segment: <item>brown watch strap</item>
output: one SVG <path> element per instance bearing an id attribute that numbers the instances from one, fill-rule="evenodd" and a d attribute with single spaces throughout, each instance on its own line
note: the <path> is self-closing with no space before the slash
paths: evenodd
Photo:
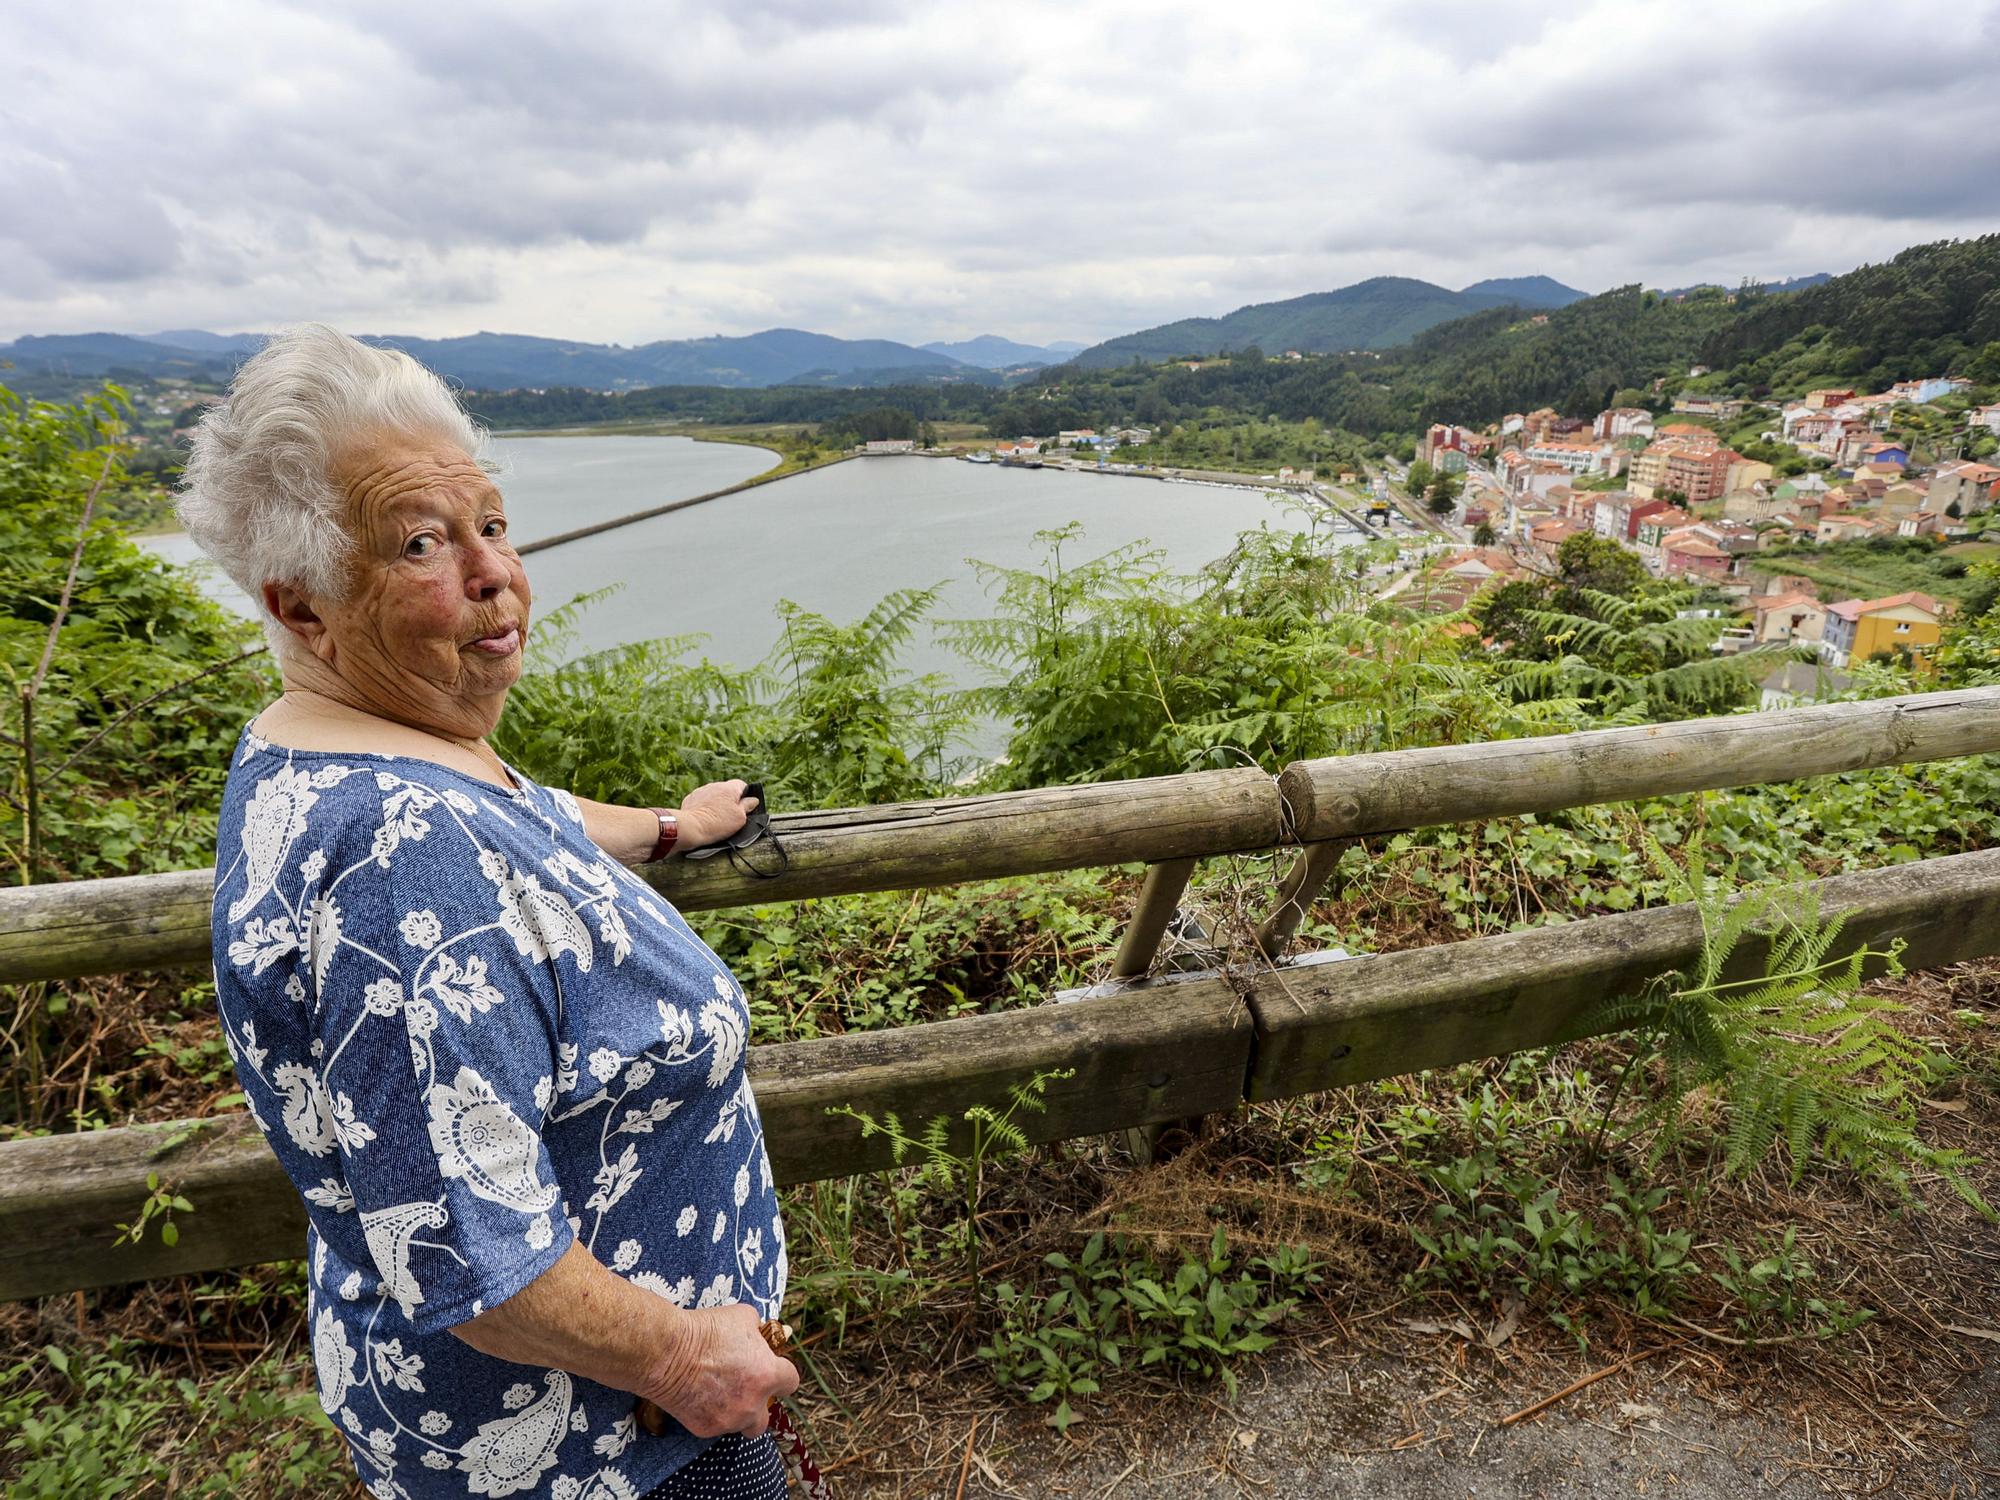
<path id="1" fill-rule="evenodd" d="M 665 858 L 674 847 L 678 836 L 678 817 L 672 810 L 656 807 L 651 809 L 659 823 L 659 833 L 655 846 L 645 862 L 656 862 Z"/>

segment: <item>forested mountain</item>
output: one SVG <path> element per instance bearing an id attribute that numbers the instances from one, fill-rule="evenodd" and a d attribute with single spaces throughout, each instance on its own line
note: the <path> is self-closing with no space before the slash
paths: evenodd
<path id="1" fill-rule="evenodd" d="M 228 378 L 239 358 L 229 353 L 165 345 L 153 340 L 112 333 L 91 333 L 76 335 L 29 335 L 0 347 L 0 359 L 29 374 L 86 377 L 117 377 L 177 378 L 210 381 Z M 0 382 L 4 382 L 5 370 L 0 367 Z"/>
<path id="2" fill-rule="evenodd" d="M 1221 422 L 1275 416 L 1377 441 L 1415 436 L 1434 420 L 1480 423 L 1545 404 L 1581 416 L 1618 402 L 1669 398 L 1687 386 L 1753 397 L 1800 395 L 1815 385 L 1852 384 L 1873 390 L 1918 374 L 1959 373 L 1986 384 L 2000 382 L 2000 235 L 1925 246 L 1791 294 L 1698 289 L 1679 301 L 1631 285 L 1581 300 L 1537 318 L 1511 307 L 1494 308 L 1429 328 L 1398 349 L 1288 361 L 1240 354 L 1193 371 L 1175 363 L 1090 369 L 1068 366 L 1045 374 L 1041 387 L 996 398 L 988 426 L 998 434 L 1051 431 L 1061 426 Z M 1688 372 L 1699 363 L 1713 368 L 1697 380 Z"/>
<path id="3" fill-rule="evenodd" d="M 1832 273 L 1823 272 L 1771 282 L 1754 282 L 1755 289 L 1766 294 L 1796 291 L 1818 285 L 1832 279 Z M 1734 287 L 1724 287 L 1719 283 L 1704 283 L 1676 288 L 1660 289 L 1663 295 L 1671 297 L 1683 297 L 1694 291 L 1736 291 Z"/>
<path id="4" fill-rule="evenodd" d="M 1383 349 L 1401 345 L 1425 329 L 1472 312 L 1510 302 L 1540 308 L 1561 303 L 1530 298 L 1573 300 L 1583 295 L 1541 276 L 1480 285 L 1458 292 L 1411 278 L 1378 277 L 1333 291 L 1243 307 L 1221 318 L 1189 318 L 1107 341 L 1078 354 L 1073 363 L 1088 369 L 1193 355 L 1213 355 L 1255 347 L 1271 355 L 1287 350 L 1314 353 Z M 1517 294 L 1479 290 L 1488 285 L 1523 289 Z"/>
<path id="5" fill-rule="evenodd" d="M 799 381 L 862 385 L 892 380 L 990 380 L 986 371 L 937 353 L 886 340 L 849 340 L 793 329 L 774 329 L 747 336 L 662 341 L 631 347 L 487 332 L 457 338 L 430 339 L 404 335 L 361 335 L 369 341 L 403 349 L 447 377 L 474 388 L 569 387 L 623 389 L 675 383 L 751 387 Z M 30 336 L 0 347 L 0 357 L 27 374 L 225 380 L 256 342 L 256 336 L 224 336 L 189 330 L 141 339 L 117 334 Z"/>
<path id="6" fill-rule="evenodd" d="M 1546 310 L 1564 306 L 1583 299 L 1590 295 L 1543 275 L 1525 277 L 1485 279 L 1462 289 L 1463 294 L 1471 296 L 1489 296 L 1526 308 Z"/>
<path id="7" fill-rule="evenodd" d="M 1495 308 L 1431 327 L 1402 347 L 1376 354 L 1322 355 L 1293 361 L 1242 352 L 1192 371 L 1177 363 L 1054 366 L 1026 385 L 1005 392 L 962 384 L 839 393 L 796 387 L 725 392 L 684 387 L 607 396 L 589 391 L 475 398 L 481 413 L 503 425 L 675 416 L 735 422 L 843 421 L 863 407 L 894 404 L 923 420 L 979 420 L 996 436 L 1052 433 L 1064 428 L 1279 419 L 1316 422 L 1327 434 L 1326 452 L 1342 448 L 1339 431 L 1373 442 L 1414 436 L 1432 421 L 1483 422 L 1545 404 L 1582 416 L 1621 400 L 1666 399 L 1689 385 L 1753 397 L 1798 395 L 1815 384 L 1850 383 L 1873 389 L 1916 374 L 1955 372 L 1992 385 L 2000 376 L 2000 235 L 1914 248 L 1888 262 L 1788 295 L 1701 289 L 1678 301 L 1632 285 L 1582 299 L 1537 319 L 1516 307 Z M 1698 362 L 1715 368 L 1696 380 L 1688 372 Z"/>
<path id="8" fill-rule="evenodd" d="M 1027 366 L 1043 366 L 1059 363 L 1085 346 L 1071 342 L 1042 346 L 1026 344 L 994 335 L 988 334 L 954 342 L 933 342 L 922 345 L 923 349 L 970 365 L 993 370 L 1016 369 Z"/>
<path id="9" fill-rule="evenodd" d="M 1375 441 L 1418 434 L 1432 421 L 1484 422 L 1544 404 L 1581 416 L 1623 400 L 1668 398 L 1687 386 L 1755 398 L 1786 397 L 1829 383 L 1876 389 L 1912 376 L 1958 372 L 1987 385 L 2000 381 L 2000 234 L 1915 247 L 1891 259 L 1788 293 L 1699 287 L 1679 300 L 1630 285 L 1534 314 L 1510 304 L 1431 324 L 1392 349 L 1280 359 L 1243 349 L 1194 371 L 1175 363 L 1091 362 L 1118 339 L 1007 391 L 997 375 L 937 352 L 884 341 L 848 341 L 792 330 L 626 348 L 489 334 L 454 340 L 396 339 L 396 343 L 477 391 L 473 405 L 500 426 L 669 417 L 754 423 L 840 421 L 861 410 L 891 405 L 923 419 L 980 421 L 995 435 L 1048 434 L 1066 428 L 1285 418 Z M 1465 294 L 1390 278 L 1230 315 L 1264 352 L 1300 346 L 1298 318 L 1362 317 L 1382 326 Z M 111 335 L 24 339 L 1 352 L 19 360 L 68 361 L 73 372 L 227 366 L 229 356 Z M 1193 351 L 1156 329 L 1169 356 Z M 1197 320 L 1168 329 L 1217 328 L 1231 320 Z M 490 394 L 538 385 L 546 394 Z"/>
<path id="10" fill-rule="evenodd" d="M 228 353 L 243 357 L 261 347 L 266 336 L 261 333 L 218 334 L 200 329 L 178 329 L 137 336 L 147 342 L 207 353 Z"/>
<path id="11" fill-rule="evenodd" d="M 1873 389 L 1920 375 L 1959 372 L 2000 340 L 2000 233 L 1914 247 L 1881 264 L 1867 265 L 1789 296 L 1755 298 L 1700 345 L 1700 360 L 1719 371 L 1728 370 L 1747 391 L 1794 386 L 1805 380 L 1853 380 Z"/>

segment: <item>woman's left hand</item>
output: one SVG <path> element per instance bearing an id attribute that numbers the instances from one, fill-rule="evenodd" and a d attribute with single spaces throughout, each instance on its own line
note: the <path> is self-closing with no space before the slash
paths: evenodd
<path id="1" fill-rule="evenodd" d="M 676 812 L 679 829 L 677 842 L 681 848 L 695 848 L 725 840 L 740 830 L 758 804 L 758 798 L 743 796 L 748 783 L 742 778 L 704 784 L 690 792 Z"/>

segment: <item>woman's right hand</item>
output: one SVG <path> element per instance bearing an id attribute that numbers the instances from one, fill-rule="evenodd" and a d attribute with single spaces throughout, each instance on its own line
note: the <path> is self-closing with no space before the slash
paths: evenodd
<path id="1" fill-rule="evenodd" d="M 753 1438 L 766 1430 L 770 1401 L 790 1396 L 800 1382 L 793 1363 L 772 1353 L 762 1337 L 758 1313 L 745 1303 L 687 1312 L 678 1319 L 676 1344 L 654 1389 L 642 1393 L 697 1437 L 710 1438 L 734 1432 Z"/>

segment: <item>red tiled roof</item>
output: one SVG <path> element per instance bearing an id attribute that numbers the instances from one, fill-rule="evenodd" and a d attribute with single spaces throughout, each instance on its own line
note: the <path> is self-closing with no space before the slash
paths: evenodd
<path id="1" fill-rule="evenodd" d="M 1677 534 L 1663 540 L 1662 550 L 1690 556 L 1709 558 L 1726 558 L 1731 554 L 1698 536 Z"/>
<path id="2" fill-rule="evenodd" d="M 1521 572 L 1519 565 L 1504 551 L 1488 547 L 1475 547 L 1457 550 L 1439 559 L 1429 570 L 1434 573 L 1450 572 L 1471 562 L 1478 562 L 1494 572 L 1514 577 Z"/>
<path id="3" fill-rule="evenodd" d="M 1845 600 L 1829 606 L 1829 612 L 1840 615 L 1843 619 L 1854 621 L 1862 615 L 1873 613 L 1886 609 L 1910 605 L 1935 615 L 1942 613 L 1938 600 L 1920 591 L 1908 591 L 1871 600 Z"/>
<path id="4" fill-rule="evenodd" d="M 1819 602 L 1810 596 L 1799 592 L 1788 592 L 1782 594 L 1752 599 L 1753 607 L 1760 614 L 1782 609 L 1793 609 L 1805 606 L 1820 608 Z"/>

